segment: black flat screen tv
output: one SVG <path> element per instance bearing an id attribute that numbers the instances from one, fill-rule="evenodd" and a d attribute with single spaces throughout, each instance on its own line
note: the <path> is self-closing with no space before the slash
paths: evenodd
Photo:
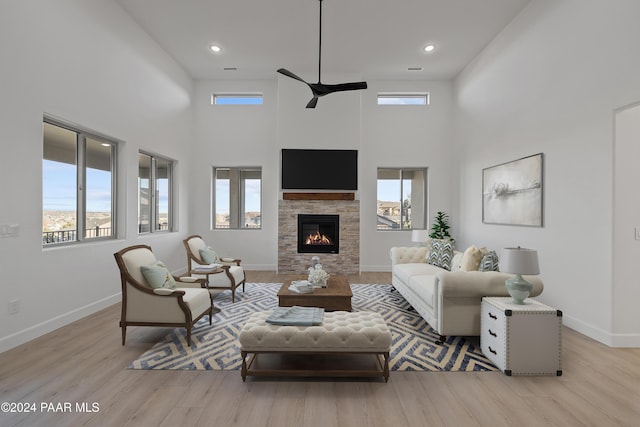
<path id="1" fill-rule="evenodd" d="M 281 182 L 283 190 L 357 190 L 358 162 L 358 150 L 302 149 L 282 149 L 281 162 Z"/>

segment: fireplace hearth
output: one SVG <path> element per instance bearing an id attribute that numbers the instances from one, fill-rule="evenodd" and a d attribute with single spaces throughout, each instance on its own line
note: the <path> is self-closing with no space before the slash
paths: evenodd
<path id="1" fill-rule="evenodd" d="M 326 215 L 304 214 L 298 214 L 297 240 L 298 244 L 298 253 L 324 253 L 339 254 L 339 215 Z"/>

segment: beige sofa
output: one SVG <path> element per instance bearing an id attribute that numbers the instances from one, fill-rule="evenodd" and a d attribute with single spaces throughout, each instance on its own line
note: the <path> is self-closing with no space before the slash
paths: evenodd
<path id="1" fill-rule="evenodd" d="M 392 266 L 392 283 L 395 288 L 428 323 L 440 336 L 440 341 L 444 341 L 447 335 L 462 336 L 480 336 L 480 313 L 482 296 L 509 296 L 505 286 L 505 280 L 514 276 L 510 274 L 493 271 L 482 272 L 478 271 L 462 271 L 460 267 L 463 256 L 463 252 L 455 251 L 450 271 L 426 263 L 428 247 L 393 247 L 390 251 Z M 534 285 L 530 296 L 535 297 L 543 292 L 543 284 L 539 276 L 523 276 Z"/>

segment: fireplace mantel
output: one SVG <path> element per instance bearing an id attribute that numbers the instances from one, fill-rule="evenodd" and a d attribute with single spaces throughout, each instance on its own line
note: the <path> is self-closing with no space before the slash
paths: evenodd
<path id="1" fill-rule="evenodd" d="M 283 192 L 283 200 L 355 200 L 355 193 L 351 192 L 331 192 L 323 193 L 311 192 L 307 193 L 303 192 Z"/>

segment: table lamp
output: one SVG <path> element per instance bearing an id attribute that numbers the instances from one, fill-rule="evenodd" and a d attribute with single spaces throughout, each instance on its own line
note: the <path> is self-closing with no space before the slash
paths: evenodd
<path id="1" fill-rule="evenodd" d="M 540 273 L 539 268 L 537 251 L 535 250 L 518 247 L 514 248 L 503 248 L 500 260 L 500 271 L 507 273 L 515 274 L 515 278 L 506 279 L 505 284 L 514 304 L 522 305 L 531 292 L 533 285 L 524 279 L 521 275 L 536 275 Z"/>
<path id="2" fill-rule="evenodd" d="M 412 232 L 412 236 L 411 238 L 412 242 L 416 242 L 417 243 L 421 246 L 426 246 L 426 243 L 429 236 L 429 232 L 428 230 L 420 229 L 413 229 Z"/>

